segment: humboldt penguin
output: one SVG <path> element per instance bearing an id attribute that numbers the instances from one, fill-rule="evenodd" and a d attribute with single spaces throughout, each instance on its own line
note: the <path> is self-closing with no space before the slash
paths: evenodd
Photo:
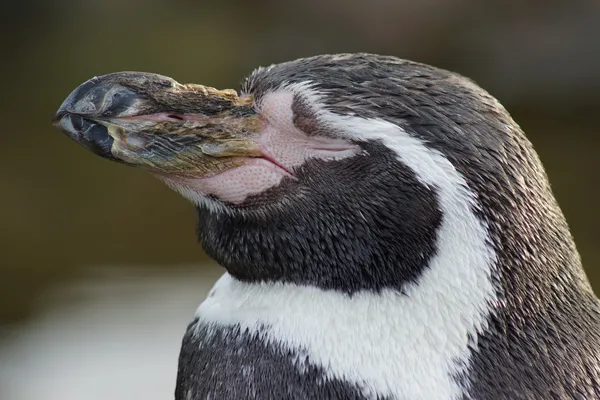
<path id="1" fill-rule="evenodd" d="M 204 250 L 226 270 L 197 311 L 185 334 L 181 350 L 175 396 L 177 400 L 216 399 L 477 399 L 600 399 L 600 305 L 584 273 L 574 241 L 534 147 L 498 101 L 470 80 L 449 71 L 393 57 L 368 54 L 339 54 L 312 57 L 256 69 L 244 82 L 240 92 L 180 83 L 168 77 L 149 73 L 123 72 L 93 78 L 75 89 L 61 106 L 53 122 L 71 138 L 102 157 L 147 170 L 195 204 L 198 216 L 197 235 Z"/>

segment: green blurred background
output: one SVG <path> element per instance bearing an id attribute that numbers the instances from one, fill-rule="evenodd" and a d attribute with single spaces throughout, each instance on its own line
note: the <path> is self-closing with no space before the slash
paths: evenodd
<path id="1" fill-rule="evenodd" d="M 450 69 L 472 78 L 502 102 L 534 143 L 547 169 L 557 197 L 569 221 L 589 276 L 598 292 L 600 288 L 600 252 L 597 239 L 600 232 L 600 174 L 598 122 L 600 99 L 600 3 L 589 1 L 388 1 L 304 0 L 296 3 L 282 0 L 197 2 L 157 0 L 50 1 L 23 0 L 3 3 L 1 12 L 2 74 L 0 156 L 1 197 L 0 325 L 15 326 L 35 318 L 39 301 L 51 289 L 80 278 L 91 268 L 108 265 L 121 270 L 144 265 L 167 276 L 176 264 L 200 270 L 208 261 L 194 238 L 195 213 L 192 206 L 145 173 L 105 161 L 82 149 L 51 127 L 50 119 L 69 91 L 93 76 L 127 69 L 165 74 L 181 82 L 193 82 L 221 88 L 235 88 L 254 67 L 322 53 L 363 51 L 394 55 Z"/>
<path id="2" fill-rule="evenodd" d="M 503 102 L 534 143 L 548 171 L 557 196 L 570 223 L 591 279 L 600 287 L 600 253 L 598 249 L 600 178 L 598 110 L 600 103 L 600 10 L 597 2 L 554 2 L 458 1 L 315 1 L 192 2 L 157 0 L 44 2 L 26 0 L 3 5 L 2 37 L 5 47 L 0 77 L 3 81 L 0 112 L 5 129 L 0 137 L 2 193 L 0 200 L 2 259 L 0 270 L 0 322 L 15 321 L 28 315 L 33 299 L 50 285 L 79 273 L 81 268 L 103 264 L 164 266 L 205 260 L 194 236 L 195 215 L 192 206 L 145 173 L 96 158 L 53 129 L 49 119 L 69 92 L 91 76 L 125 70 L 137 70 L 166 74 L 181 82 L 195 82 L 222 88 L 237 88 L 240 80 L 255 67 L 321 53 L 364 51 L 395 55 L 448 68 L 473 78 Z"/>

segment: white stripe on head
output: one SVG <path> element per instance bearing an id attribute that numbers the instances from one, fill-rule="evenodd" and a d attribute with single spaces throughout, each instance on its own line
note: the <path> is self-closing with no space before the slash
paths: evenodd
<path id="1" fill-rule="evenodd" d="M 437 252 L 423 272 L 417 284 L 406 284 L 404 294 L 388 288 L 377 294 L 365 290 L 350 296 L 334 291 L 327 291 L 312 287 L 278 283 L 243 283 L 226 275 L 217 282 L 211 296 L 197 309 L 197 316 L 202 322 L 229 325 L 238 325 L 253 332 L 265 325 L 264 340 L 291 350 L 302 349 L 312 363 L 323 368 L 327 375 L 359 385 L 370 398 L 379 395 L 396 398 L 443 399 L 458 399 L 464 391 L 452 378 L 468 365 L 470 337 L 474 337 L 485 328 L 486 320 L 496 296 L 491 280 L 491 269 L 497 257 L 489 245 L 486 225 L 472 211 L 477 208 L 476 198 L 464 179 L 445 156 L 390 122 L 334 114 L 319 105 L 319 96 L 306 84 L 286 86 L 304 98 L 314 110 L 319 123 L 355 140 L 378 140 L 396 153 L 399 160 L 412 169 L 423 184 L 435 187 L 443 216 L 437 237 Z"/>

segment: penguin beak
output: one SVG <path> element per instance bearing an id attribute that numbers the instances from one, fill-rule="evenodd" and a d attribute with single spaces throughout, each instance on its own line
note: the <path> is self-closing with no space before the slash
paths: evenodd
<path id="1" fill-rule="evenodd" d="M 262 123 L 253 106 L 253 99 L 249 97 L 240 98 L 234 90 L 221 90 L 194 84 L 180 84 L 170 78 L 156 74 L 133 72 L 120 72 L 93 78 L 76 88 L 61 105 L 53 120 L 54 125 L 80 144 L 101 157 L 146 169 L 158 175 L 170 175 L 199 177 L 210 176 L 241 165 L 246 158 L 262 156 L 257 142 Z"/>

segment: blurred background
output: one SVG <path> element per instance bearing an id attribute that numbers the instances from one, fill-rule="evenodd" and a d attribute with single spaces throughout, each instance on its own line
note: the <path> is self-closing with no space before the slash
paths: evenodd
<path id="1" fill-rule="evenodd" d="M 51 127 L 50 119 L 63 100 L 77 85 L 96 75 L 125 70 L 147 71 L 168 75 L 181 82 L 193 82 L 221 88 L 238 88 L 239 81 L 256 67 L 322 53 L 367 51 L 398 56 L 450 69 L 472 78 L 506 106 L 537 148 L 572 229 L 590 279 L 600 293 L 600 173 L 598 121 L 600 98 L 600 3 L 594 1 L 490 1 L 306 0 L 295 2 L 280 0 L 240 1 L 105 0 L 101 1 L 62 0 L 53 1 L 19 0 L 0 5 L 1 85 L 0 196 L 0 399 L 172 399 L 180 339 L 193 312 L 221 271 L 203 254 L 194 236 L 195 213 L 191 205 L 145 173 L 105 161 L 82 149 Z"/>

